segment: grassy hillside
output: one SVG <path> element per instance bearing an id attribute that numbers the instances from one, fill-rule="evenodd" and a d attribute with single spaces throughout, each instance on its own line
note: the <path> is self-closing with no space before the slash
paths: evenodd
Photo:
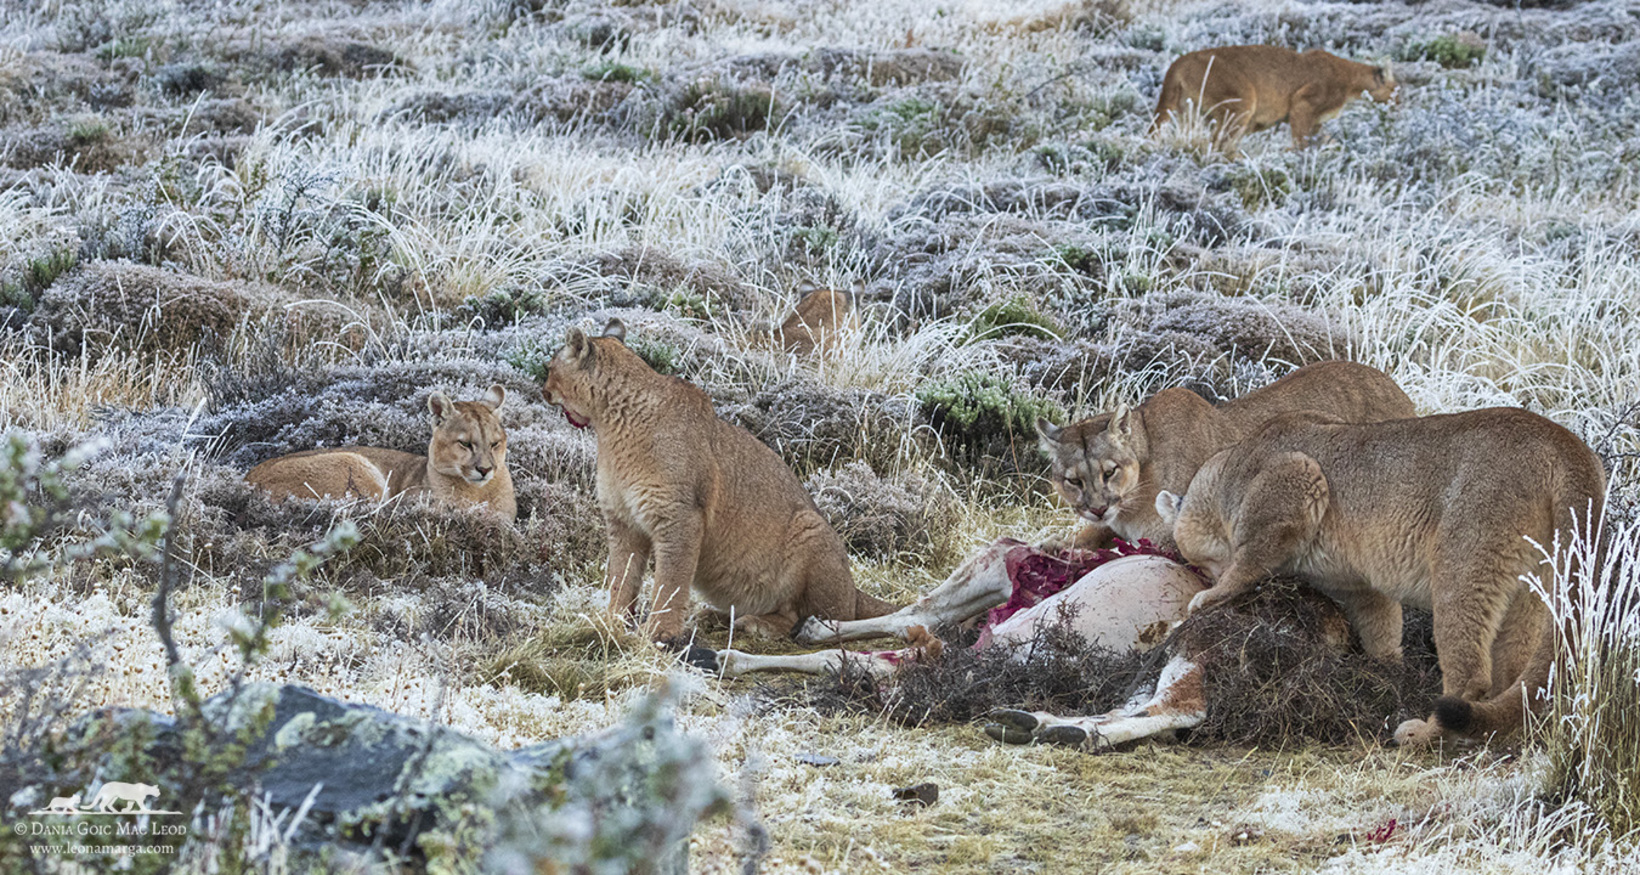
<path id="1" fill-rule="evenodd" d="M 910 728 L 869 706 L 817 707 L 838 686 L 719 682 L 624 632 L 598 626 L 604 537 L 592 490 L 593 442 L 540 400 L 542 369 L 569 329 L 625 319 L 629 344 L 658 369 L 690 379 L 791 464 L 847 539 L 864 590 L 909 600 L 996 536 L 1040 537 L 1072 524 L 1051 494 L 1029 421 L 1099 411 L 1178 384 L 1228 398 L 1310 361 L 1341 356 L 1385 369 L 1427 414 L 1490 405 L 1526 406 L 1580 433 L 1610 466 L 1614 530 L 1632 544 L 1640 478 L 1640 100 L 1640 21 L 1629 4 L 1170 2 L 1005 3 L 518 0 L 0 3 L 0 425 L 47 460 L 97 440 L 101 449 L 68 480 L 73 524 L 46 547 L 93 539 L 112 511 L 160 512 L 176 473 L 186 473 L 175 523 L 187 570 L 175 598 L 178 644 L 207 692 L 241 670 L 230 634 L 263 610 L 261 580 L 276 563 L 344 518 L 357 521 L 361 543 L 290 593 L 266 655 L 248 674 L 443 722 L 503 748 L 607 726 L 648 690 L 669 689 L 682 725 L 710 742 L 741 810 L 696 832 L 695 867 L 738 872 L 767 832 L 763 871 L 1447 872 L 1624 871 L 1640 851 L 1608 840 L 1638 824 L 1635 551 L 1604 587 L 1613 603 L 1588 621 L 1591 657 L 1542 747 L 1405 754 L 1364 726 L 1358 743 L 1249 747 L 1208 738 L 1111 754 L 1000 746 L 965 722 Z M 251 464 L 299 448 L 359 444 L 424 451 L 428 393 L 472 399 L 501 382 L 521 519 L 513 527 L 458 509 L 271 503 L 240 480 Z M 148 621 L 157 570 L 144 560 L 81 560 L 0 589 L 0 666 L 39 669 L 84 649 L 53 694 L 64 715 L 102 706 L 172 709 L 163 650 Z M 1294 153 L 1284 129 L 1249 137 L 1233 161 L 1211 154 L 1189 129 L 1146 136 L 1163 70 L 1182 51 L 1247 41 L 1391 63 L 1404 88 L 1395 108 L 1358 102 L 1323 127 L 1331 141 Z M 789 309 L 803 281 L 861 290 L 864 330 L 847 355 L 810 362 L 760 349 L 748 329 Z M 937 806 L 908 810 L 888 790 L 926 780 L 942 787 Z"/>

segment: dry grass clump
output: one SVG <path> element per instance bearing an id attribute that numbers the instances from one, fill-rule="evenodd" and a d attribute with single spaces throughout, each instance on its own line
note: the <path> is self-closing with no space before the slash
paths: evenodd
<path id="1" fill-rule="evenodd" d="M 1119 301 L 1111 307 L 1119 324 L 1138 326 L 1127 354 L 1137 357 L 1147 352 L 1165 359 L 1161 352 L 1168 347 L 1193 358 L 1228 356 L 1258 362 L 1280 362 L 1299 365 L 1340 357 L 1352 347 L 1349 328 L 1331 323 L 1325 316 L 1300 307 L 1249 298 L 1227 298 L 1184 291 Z"/>
<path id="2" fill-rule="evenodd" d="M 1399 663 L 1370 659 L 1353 646 L 1342 650 L 1337 644 L 1353 635 L 1337 605 L 1294 578 L 1276 578 L 1263 582 L 1252 595 L 1229 609 L 1192 616 L 1174 634 L 1188 652 L 1200 653 L 1206 672 L 1208 718 L 1195 732 L 1205 737 L 1239 744 L 1288 747 L 1313 742 L 1347 744 L 1367 739 L 1386 740 L 1403 719 L 1427 716 L 1440 689 L 1429 615 L 1410 612 L 1404 639 L 1404 659 Z"/>
<path id="3" fill-rule="evenodd" d="M 915 413 L 909 400 L 858 389 L 836 389 L 809 378 L 793 376 L 764 387 L 744 403 L 729 404 L 720 410 L 720 416 L 745 428 L 776 451 L 801 474 L 855 460 L 865 461 L 875 470 L 892 470 L 907 456 L 926 452 L 920 442 L 907 431 Z"/>
<path id="4" fill-rule="evenodd" d="M 602 615 L 592 615 L 559 616 L 547 629 L 482 657 L 477 668 L 480 676 L 530 692 L 556 696 L 565 701 L 580 699 L 600 700 L 619 690 L 656 685 L 665 677 L 670 655 L 663 654 L 632 630 L 610 628 Z"/>
<path id="5" fill-rule="evenodd" d="M 1619 522 L 1609 518 L 1603 544 L 1605 564 L 1594 563 L 1601 534 L 1575 538 L 1568 544 L 1546 545 L 1556 555 L 1555 572 L 1543 589 L 1560 623 L 1560 643 L 1566 656 L 1552 682 L 1552 704 L 1548 715 L 1534 727 L 1534 735 L 1542 740 L 1550 758 L 1545 793 L 1555 803 L 1580 802 L 1596 814 L 1607 836 L 1640 846 L 1640 773 L 1634 766 L 1640 759 L 1640 526 L 1631 520 Z M 1574 557 L 1581 571 L 1572 571 Z"/>
<path id="6" fill-rule="evenodd" d="M 997 708 L 1022 708 L 1068 714 L 1098 714 L 1122 705 L 1142 684 L 1153 683 L 1170 646 L 1199 654 L 1206 671 L 1207 720 L 1192 733 L 1195 739 L 1246 745 L 1293 747 L 1310 743 L 1347 744 L 1367 739 L 1386 740 L 1402 718 L 1427 715 L 1440 688 L 1428 617 L 1416 615 L 1408 629 L 1404 663 L 1373 660 L 1356 650 L 1339 646 L 1352 634 L 1337 605 L 1293 579 L 1270 579 L 1249 596 L 1226 607 L 1188 618 L 1174 633 L 1168 644 L 1145 653 L 1116 653 L 1089 645 L 1063 621 L 1045 628 L 1025 648 L 975 650 L 956 645 L 967 635 L 947 629 L 953 641 L 938 658 L 902 664 L 889 687 L 879 689 L 860 673 L 845 671 L 835 684 L 815 686 L 815 707 L 883 711 L 909 726 L 972 721 Z"/>

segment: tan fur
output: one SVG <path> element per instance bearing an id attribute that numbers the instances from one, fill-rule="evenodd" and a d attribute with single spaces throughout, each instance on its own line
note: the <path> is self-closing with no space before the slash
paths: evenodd
<path id="1" fill-rule="evenodd" d="M 512 521 L 516 516 L 515 495 L 506 462 L 506 434 L 495 411 L 504 403 L 505 388 L 495 383 L 478 402 L 454 402 L 438 391 L 429 397 L 429 411 L 433 417 L 433 429 L 426 456 L 383 448 L 356 447 L 299 451 L 262 462 L 246 473 L 246 480 L 270 493 L 277 499 L 292 497 L 358 498 L 379 501 L 403 495 L 426 493 L 438 500 L 461 505 L 487 505 L 490 510 Z"/>
<path id="2" fill-rule="evenodd" d="M 1216 455 L 1200 469 L 1182 500 L 1165 493 L 1158 498 L 1158 512 L 1176 515 L 1177 544 L 1184 558 L 1215 575 L 1218 583 L 1192 600 L 1192 612 L 1234 597 L 1273 573 L 1296 573 L 1341 603 L 1370 655 L 1400 657 L 1403 603 L 1432 609 L 1444 696 L 1430 721 L 1408 720 L 1395 733 L 1401 744 L 1428 743 L 1447 733 L 1491 733 L 1519 728 L 1526 698 L 1537 706 L 1553 661 L 1554 639 L 1547 607 L 1520 578 L 1543 571 L 1538 545 L 1567 544 L 1574 526 L 1587 533 L 1591 510 L 1598 519 L 1606 488 L 1600 459 L 1577 436 L 1543 417 L 1513 407 L 1366 424 L 1352 424 L 1301 414 L 1274 418 L 1253 437 Z"/>
<path id="3" fill-rule="evenodd" d="M 1385 68 L 1343 59 L 1319 49 L 1300 53 L 1280 46 L 1246 45 L 1199 50 L 1182 55 L 1171 64 L 1165 75 L 1151 130 L 1152 134 L 1171 116 L 1183 118 L 1187 113 L 1204 116 L 1215 124 L 1215 141 L 1224 152 L 1234 153 L 1242 136 L 1288 121 L 1295 149 L 1306 145 L 1322 123 L 1336 116 L 1348 102 L 1367 92 L 1377 102 L 1393 101 L 1397 84 Z"/>
<path id="4" fill-rule="evenodd" d="M 786 352 L 803 356 L 836 353 L 852 336 L 857 336 L 860 330 L 860 321 L 854 305 L 853 293 L 846 291 L 819 288 L 805 282 L 802 296 L 791 314 L 778 327 L 770 328 L 766 322 L 756 330 L 760 340 Z"/>
<path id="5" fill-rule="evenodd" d="M 658 374 L 624 345 L 624 326 L 612 319 L 602 337 L 589 337 L 577 328 L 550 363 L 542 393 L 548 402 L 560 406 L 573 426 L 592 428 L 597 438 L 597 496 L 608 527 L 609 554 L 607 572 L 611 613 L 623 622 L 634 612 L 645 567 L 654 554 L 656 586 L 648 632 L 656 640 L 675 640 L 682 634 L 691 586 L 718 610 L 730 611 L 749 628 L 768 635 L 785 635 L 804 616 L 846 620 L 883 615 L 894 607 L 857 591 L 843 544 L 779 456 L 745 430 L 718 419 L 705 392 L 684 380 Z"/>
<path id="6" fill-rule="evenodd" d="M 1267 386 L 1215 406 L 1189 390 L 1175 388 L 1162 391 L 1135 409 L 1103 414 L 1060 428 L 1039 420 L 1037 428 L 1043 450 L 1049 456 L 1052 479 L 1062 498 L 1090 523 L 1076 537 L 1073 545 L 1086 549 L 1105 546 L 1113 535 L 1133 543 L 1142 538 L 1167 549 L 1173 546 L 1173 530 L 1156 515 L 1155 497 L 1162 489 L 1181 495 L 1204 462 L 1218 451 L 1244 438 L 1274 415 L 1309 409 L 1357 423 L 1414 416 L 1413 403 L 1387 375 L 1368 366 L 1338 360 L 1304 366 Z"/>

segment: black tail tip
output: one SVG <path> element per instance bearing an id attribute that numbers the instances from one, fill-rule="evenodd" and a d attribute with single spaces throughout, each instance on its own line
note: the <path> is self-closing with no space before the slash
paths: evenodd
<path id="1" fill-rule="evenodd" d="M 1435 717 L 1442 729 L 1461 734 L 1467 734 L 1472 730 L 1474 721 L 1473 705 L 1467 701 L 1456 697 L 1444 696 L 1437 699 L 1434 708 Z"/>

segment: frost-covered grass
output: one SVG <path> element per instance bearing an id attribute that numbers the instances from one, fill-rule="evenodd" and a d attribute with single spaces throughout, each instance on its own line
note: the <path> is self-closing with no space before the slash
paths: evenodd
<path id="1" fill-rule="evenodd" d="M 23 429 L 54 453 L 95 436 L 114 440 L 76 487 L 86 506 L 156 509 L 178 467 L 190 471 L 182 513 L 193 576 L 177 596 L 179 640 L 208 692 L 236 670 L 228 637 L 267 566 L 341 515 L 359 517 L 364 543 L 299 594 L 253 675 L 435 719 L 504 747 L 607 726 L 641 692 L 667 682 L 683 691 L 680 720 L 715 745 L 725 783 L 743 795 L 770 833 L 766 871 L 1063 870 L 1616 872 L 1640 864 L 1615 838 L 1614 800 L 1633 816 L 1632 719 L 1610 712 L 1633 699 L 1631 601 L 1601 616 L 1571 687 L 1628 693 L 1572 698 L 1540 751 L 1421 755 L 1376 748 L 1251 751 L 1196 744 L 1103 755 L 994 746 L 973 726 L 910 730 L 862 715 L 822 716 L 752 685 L 700 677 L 628 633 L 597 627 L 602 533 L 592 501 L 591 442 L 543 404 L 530 373 L 572 324 L 593 327 L 618 314 L 650 354 L 708 390 L 723 415 L 756 431 L 828 497 L 822 508 L 871 520 L 849 534 L 863 588 L 902 601 L 938 582 L 962 554 L 1001 535 L 1031 538 L 1070 524 L 1048 495 L 1031 435 L 987 434 L 990 457 L 953 461 L 917 393 L 984 373 L 1018 399 L 1085 415 L 1175 384 L 1233 395 L 1325 354 L 1385 368 L 1427 414 L 1495 404 L 1527 406 L 1580 433 L 1609 463 L 1623 538 L 1640 494 L 1640 256 L 1636 188 L 1640 26 L 1619 1 L 1522 10 L 1485 3 L 1113 2 L 813 2 L 192 4 L 107 1 L 24 5 L 0 19 L 0 428 Z M 436 509 L 272 508 L 236 482 L 246 466 L 280 452 L 356 441 L 420 451 L 425 391 L 475 392 L 504 381 L 511 464 L 526 519 L 507 531 Z M 1163 70 L 1178 53 L 1215 44 L 1265 41 L 1382 62 L 1478 41 L 1486 48 L 1472 67 L 1396 59 L 1400 106 L 1353 105 L 1323 127 L 1331 142 L 1291 153 L 1285 128 L 1247 137 L 1233 160 L 1206 151 L 1189 128 L 1145 137 Z M 98 673 L 62 707 L 170 707 L 158 644 L 146 623 L 151 571 L 106 561 L 78 566 L 0 593 L 0 665 L 42 666 L 94 636 Z M 80 299 L 35 305 L 89 265 L 120 258 L 283 297 L 205 343 L 141 352 L 80 337 L 74 351 L 44 348 Z M 859 279 L 864 326 L 839 357 L 803 362 L 756 347 L 748 327 L 783 315 L 804 280 L 846 289 Z M 697 834 L 695 864 L 738 872 L 747 837 L 722 820 Z M 1013 300 L 1059 331 L 982 337 L 999 304 Z M 910 812 L 887 789 L 930 779 L 942 785 L 938 806 Z M 126 345 L 164 321 L 163 306 L 121 328 Z M 1575 772 L 1583 798 L 1539 799 Z M 1592 790 L 1602 769 L 1630 782 L 1602 796 Z M 336 620 L 320 607 L 334 591 L 353 606 Z M 840 758 L 826 769 L 797 762 L 800 752 Z"/>

